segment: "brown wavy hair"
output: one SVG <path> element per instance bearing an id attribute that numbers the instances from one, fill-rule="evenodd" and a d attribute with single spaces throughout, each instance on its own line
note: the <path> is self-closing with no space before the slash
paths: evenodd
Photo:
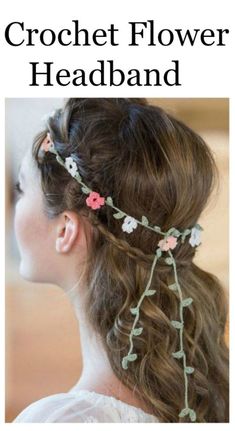
<path id="1" fill-rule="evenodd" d="M 51 218 L 69 209 L 88 219 L 93 228 L 85 269 L 86 277 L 86 295 L 85 304 L 87 316 L 92 326 L 100 335 L 114 373 L 121 382 L 136 393 L 143 400 L 160 422 L 184 422 L 190 419 L 178 417 L 184 398 L 184 376 L 181 362 L 171 356 L 178 348 L 178 331 L 170 323 L 178 317 L 179 301 L 178 294 L 167 287 L 174 281 L 171 266 L 164 263 L 163 257 L 159 260 L 154 272 L 151 288 L 158 290 L 153 296 L 145 297 L 140 309 L 139 324 L 145 329 L 134 341 L 137 360 L 129 364 L 128 370 L 122 370 L 121 360 L 129 351 L 129 334 L 134 320 L 129 308 L 135 307 L 147 283 L 154 255 L 158 242 L 162 237 L 139 225 L 131 234 L 122 231 L 120 221 L 114 218 L 112 208 L 105 205 L 95 211 L 88 208 L 85 201 L 86 196 L 80 189 L 80 185 L 56 160 L 54 155 L 48 152 L 40 157 L 39 147 L 49 130 L 56 149 L 63 158 L 73 155 L 83 180 L 89 188 L 100 193 L 103 197 L 111 196 L 115 206 L 137 219 L 145 215 L 152 225 L 159 225 L 164 232 L 173 226 L 181 231 L 195 225 L 208 202 L 213 189 L 218 183 L 218 170 L 211 151 L 202 138 L 183 123 L 156 106 L 149 105 L 145 99 L 109 98 L 74 98 L 67 100 L 63 108 L 58 110 L 48 119 L 46 128 L 36 136 L 31 150 L 40 172 L 46 214 Z M 225 290 L 216 276 L 203 270 L 192 262 L 196 251 L 186 240 L 174 252 L 179 280 L 184 296 L 193 298 L 193 304 L 184 310 L 184 348 L 189 364 L 195 368 L 195 372 L 189 376 L 189 405 L 197 412 L 197 422 L 229 422 L 229 408 L 228 349 L 224 337 L 228 308 Z"/>

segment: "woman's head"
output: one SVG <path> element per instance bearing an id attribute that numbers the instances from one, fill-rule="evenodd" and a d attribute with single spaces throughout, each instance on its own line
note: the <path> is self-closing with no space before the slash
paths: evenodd
<path id="1" fill-rule="evenodd" d="M 106 205 L 95 211 L 87 207 L 85 194 L 81 192 L 79 183 L 60 165 L 53 154 L 40 152 L 41 143 L 49 130 L 56 149 L 63 159 L 71 155 L 76 162 L 85 184 L 105 197 L 111 196 L 115 205 L 126 213 L 140 220 L 144 214 L 153 225 L 159 225 L 164 232 L 173 227 L 182 230 L 195 225 L 207 203 L 216 180 L 217 172 L 212 154 L 202 138 L 185 125 L 157 107 L 148 105 L 144 99 L 69 99 L 65 106 L 50 117 L 46 129 L 35 138 L 32 154 L 33 166 L 40 179 L 42 225 L 37 229 L 46 235 L 47 247 L 51 248 L 58 238 L 56 227 L 59 219 L 64 229 L 65 215 L 72 218 L 72 244 L 74 268 L 83 255 L 85 265 L 77 268 L 85 268 L 83 282 L 86 293 L 85 308 L 90 324 L 100 333 L 114 373 L 129 387 L 135 388 L 162 421 L 177 422 L 184 392 L 182 366 L 170 354 L 177 349 L 178 337 L 170 322 L 178 317 L 178 295 L 167 288 L 173 279 L 169 266 L 160 261 L 156 267 L 152 283 L 158 292 L 152 297 L 146 298 L 141 307 L 140 324 L 144 329 L 143 336 L 137 337 L 135 349 L 140 359 L 124 372 L 121 368 L 121 359 L 128 351 L 128 336 L 133 320 L 129 311 L 131 306 L 135 306 L 149 278 L 153 254 L 161 237 L 140 226 L 130 234 L 121 230 L 120 220 L 114 218 L 112 209 Z M 199 420 L 210 420 L 213 414 L 219 418 L 215 408 L 216 400 L 209 399 L 217 394 L 214 372 L 226 381 L 225 348 L 222 339 L 226 313 L 226 307 L 222 289 L 215 277 L 204 272 L 193 264 L 195 249 L 186 242 L 178 248 L 174 255 L 178 269 L 180 282 L 185 295 L 193 298 L 193 306 L 185 311 L 185 348 L 191 363 L 197 371 L 190 378 L 190 400 L 199 414 Z M 56 273 L 59 260 L 54 252 L 47 254 L 51 274 Z M 82 232 L 83 241 L 79 242 L 79 232 Z M 224 353 L 224 363 L 219 359 Z M 208 364 L 215 360 L 214 367 Z M 69 256 L 65 249 L 64 255 Z M 208 388 L 208 381 L 212 389 Z"/>

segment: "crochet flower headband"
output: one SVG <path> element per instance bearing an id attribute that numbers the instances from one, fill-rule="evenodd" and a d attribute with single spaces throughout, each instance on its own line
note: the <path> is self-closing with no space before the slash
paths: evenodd
<path id="1" fill-rule="evenodd" d="M 175 260 L 171 251 L 177 246 L 181 238 L 181 243 L 184 243 L 186 237 L 190 235 L 188 243 L 193 247 L 197 246 L 201 243 L 200 236 L 202 228 L 198 223 L 192 228 L 188 228 L 181 232 L 174 227 L 170 228 L 167 232 L 162 232 L 160 226 L 151 226 L 146 216 L 143 215 L 141 220 L 135 219 L 114 205 L 111 197 L 104 198 L 97 192 L 91 190 L 82 180 L 76 163 L 71 156 L 67 157 L 63 160 L 56 150 L 49 133 L 48 132 L 46 137 L 41 144 L 41 149 L 46 152 L 50 152 L 56 155 L 56 159 L 71 175 L 81 186 L 81 191 L 87 195 L 86 202 L 87 206 L 95 210 L 106 204 L 115 210 L 113 217 L 117 219 L 124 219 L 122 226 L 123 232 L 131 233 L 139 224 L 160 234 L 163 235 L 163 239 L 159 241 L 152 264 L 149 280 L 143 293 L 136 306 L 130 309 L 131 314 L 135 317 L 129 337 L 130 345 L 128 353 L 122 360 L 122 366 L 125 371 L 128 367 L 128 362 L 134 362 L 137 358 L 137 354 L 133 352 L 133 337 L 142 334 L 144 328 L 140 327 L 136 327 L 139 316 L 139 310 L 145 296 L 151 296 L 155 294 L 156 290 L 150 288 L 154 269 L 158 259 L 165 253 L 168 255 L 165 258 L 166 265 L 172 265 L 174 276 L 174 283 L 169 285 L 169 289 L 178 293 L 179 301 L 179 320 L 172 320 L 171 323 L 174 328 L 179 331 L 180 346 L 178 351 L 171 353 L 176 360 L 182 359 L 184 376 L 185 387 L 184 408 L 179 412 L 179 417 L 189 416 L 191 421 L 196 421 L 196 412 L 188 406 L 188 374 L 194 373 L 194 368 L 188 365 L 186 355 L 184 351 L 183 336 L 184 321 L 183 316 L 183 309 L 191 305 L 193 300 L 191 297 L 183 298 L 181 287 L 178 280 Z"/>

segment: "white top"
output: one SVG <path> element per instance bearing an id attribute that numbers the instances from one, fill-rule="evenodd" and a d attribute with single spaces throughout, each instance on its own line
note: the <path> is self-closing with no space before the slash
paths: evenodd
<path id="1" fill-rule="evenodd" d="M 42 398 L 34 402 L 24 409 L 13 421 L 13 423 L 27 422 L 32 423 L 50 423 L 59 422 L 63 423 L 92 422 L 108 423 L 119 422 L 123 423 L 130 422 L 148 423 L 149 422 L 160 422 L 155 416 L 145 413 L 142 409 L 132 406 L 113 397 L 97 393 L 93 391 L 85 390 L 72 389 L 65 393 L 60 393 Z"/>

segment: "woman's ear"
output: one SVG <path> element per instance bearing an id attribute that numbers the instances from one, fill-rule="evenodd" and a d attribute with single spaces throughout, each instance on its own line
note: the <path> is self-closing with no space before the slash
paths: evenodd
<path id="1" fill-rule="evenodd" d="M 70 251 L 73 247 L 77 241 L 79 237 L 81 226 L 78 216 L 73 211 L 67 211 L 60 215 L 56 228 L 56 251 L 59 253 L 66 253 Z"/>

